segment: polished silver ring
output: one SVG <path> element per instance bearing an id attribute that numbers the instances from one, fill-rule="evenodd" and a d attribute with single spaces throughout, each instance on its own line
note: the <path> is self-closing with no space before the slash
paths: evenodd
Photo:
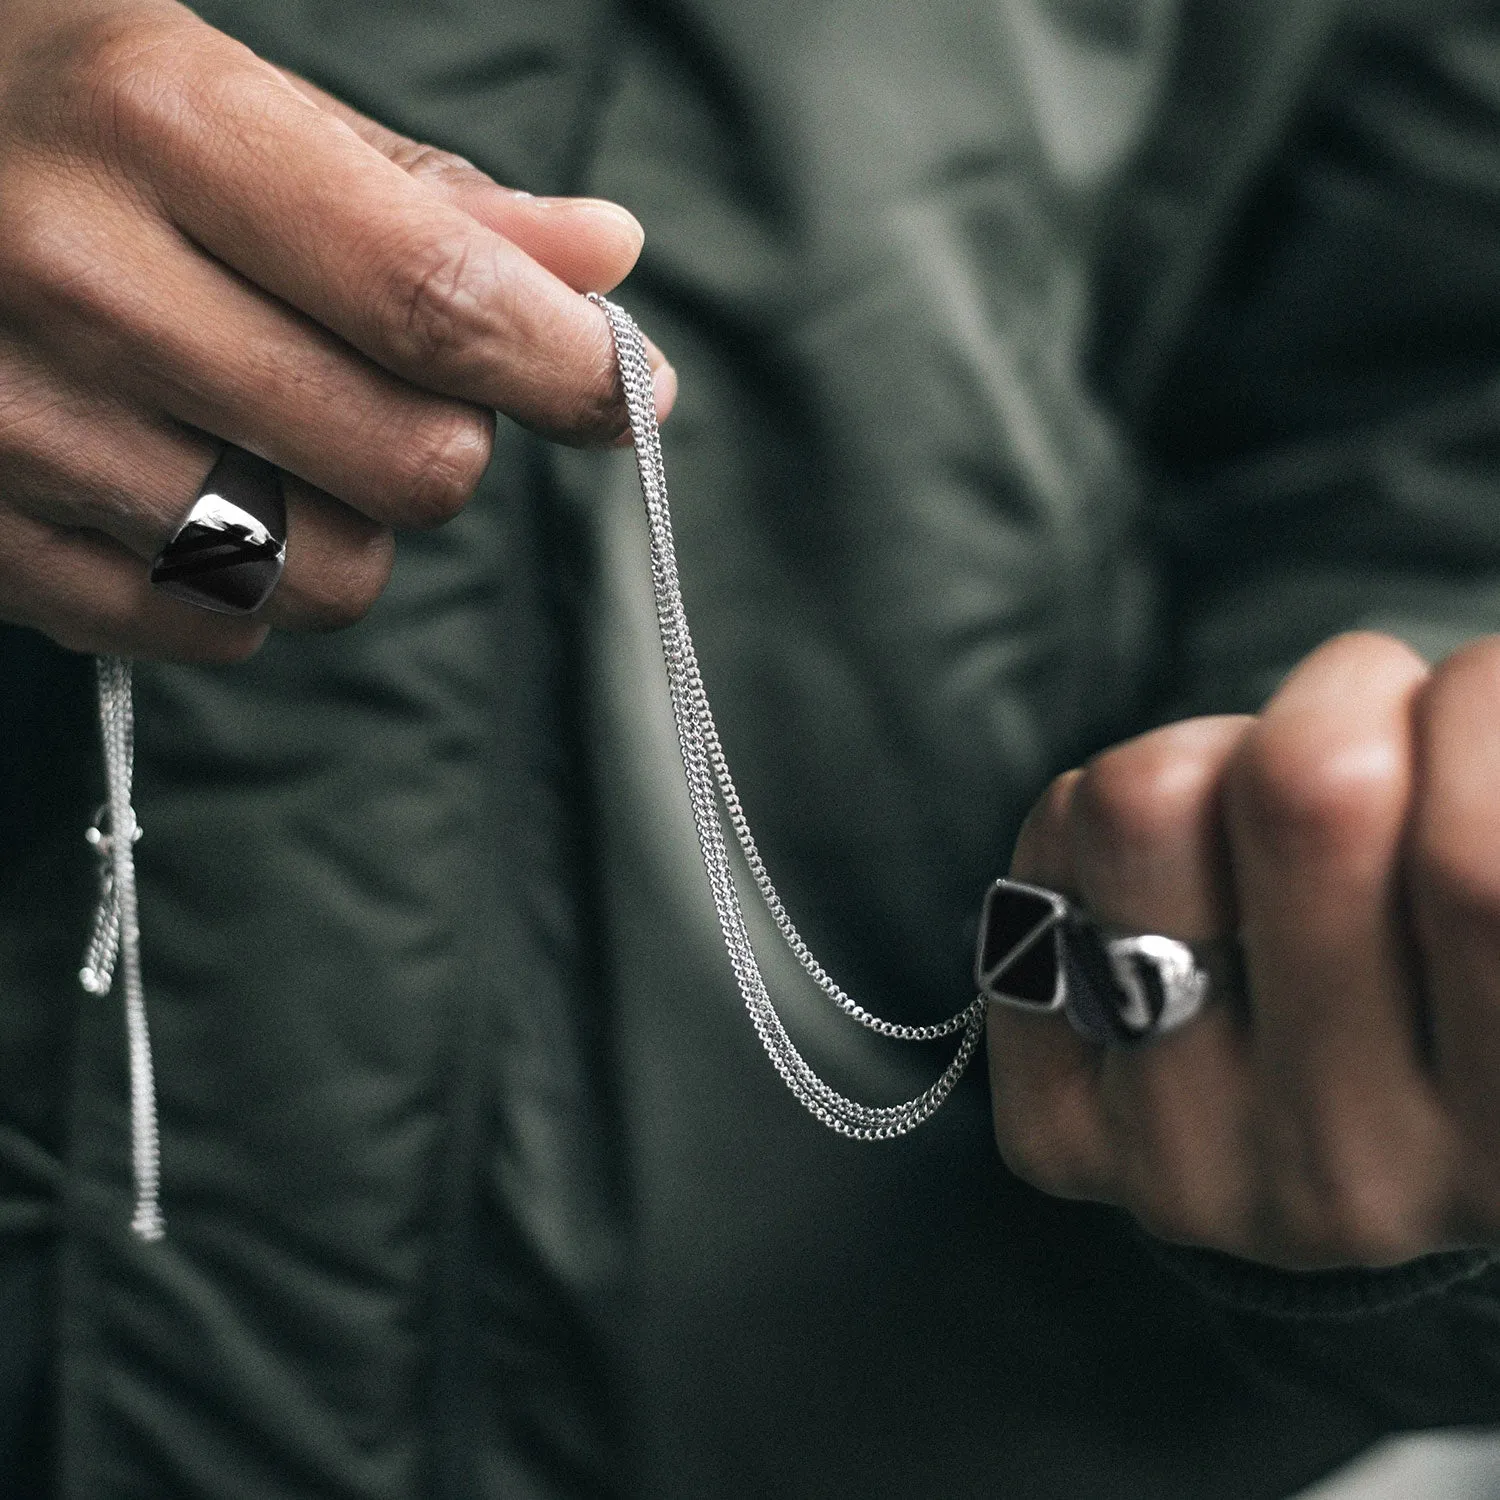
<path id="1" fill-rule="evenodd" d="M 286 508 L 280 473 L 273 465 L 234 445 L 226 445 L 178 530 L 154 558 L 149 580 L 164 592 L 201 608 L 232 615 L 250 614 L 264 605 L 280 581 L 286 554 Z"/>
<path id="2" fill-rule="evenodd" d="M 1193 944 L 1162 935 L 1127 931 L 1103 926 L 1055 890 L 1010 879 L 997 879 L 988 890 L 981 917 L 975 961 L 975 981 L 984 998 L 1034 1013 L 1061 1012 L 1079 1034 L 1102 1046 L 1138 1046 L 1168 1034 L 1196 1017 L 1214 994 L 1237 987 L 1238 946 L 1232 942 Z"/>

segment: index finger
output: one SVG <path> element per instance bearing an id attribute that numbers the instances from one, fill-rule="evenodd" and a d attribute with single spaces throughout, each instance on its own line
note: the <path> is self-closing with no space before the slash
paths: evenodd
<path id="1" fill-rule="evenodd" d="M 105 61 L 113 148 L 133 178 L 154 194 L 164 215 L 214 257 L 322 324 L 383 367 L 427 389 L 497 409 L 542 433 L 572 441 L 608 441 L 624 430 L 625 417 L 606 319 L 598 310 L 504 237 L 455 206 L 437 186 L 407 172 L 236 42 L 193 20 L 159 47 L 143 50 L 137 37 L 124 57 Z"/>

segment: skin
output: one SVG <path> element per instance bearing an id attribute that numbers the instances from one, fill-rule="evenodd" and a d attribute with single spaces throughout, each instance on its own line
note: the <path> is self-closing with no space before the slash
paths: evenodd
<path id="1" fill-rule="evenodd" d="M 1121 1205 L 1156 1235 L 1289 1268 L 1390 1265 L 1435 1249 L 1500 1242 L 1500 1092 L 1493 1086 L 1500 1028 L 1500 639 L 1479 640 L 1432 670 L 1397 640 L 1361 633 L 1327 643 L 1302 663 L 1260 715 L 1182 721 L 1114 748 L 1057 780 L 1034 809 L 1017 844 L 1013 874 L 1070 893 L 1106 922 L 1198 941 L 1238 934 L 1247 964 L 1244 1004 L 1216 1004 L 1178 1032 L 1140 1051 L 1102 1050 L 1080 1039 L 1063 1020 L 993 1005 L 988 1022 L 996 1136 L 1006 1163 L 1048 1193 Z"/>
<path id="2" fill-rule="evenodd" d="M 626 427 L 605 317 L 578 294 L 611 289 L 634 265 L 643 232 L 624 208 L 591 200 L 537 199 L 499 186 L 463 160 L 399 136 L 262 60 L 168 0 L 0 0 L 0 465 L 0 619 L 35 627 L 74 650 L 185 660 L 234 661 L 254 653 L 271 627 L 326 630 L 358 620 L 386 585 L 396 528 L 440 525 L 470 500 L 489 460 L 497 411 L 562 442 L 617 442 Z M 151 589 L 145 564 L 175 531 L 225 440 L 274 461 L 287 474 L 288 562 L 272 601 L 250 620 L 213 616 Z M 676 377 L 656 353 L 658 412 L 670 409 Z"/>

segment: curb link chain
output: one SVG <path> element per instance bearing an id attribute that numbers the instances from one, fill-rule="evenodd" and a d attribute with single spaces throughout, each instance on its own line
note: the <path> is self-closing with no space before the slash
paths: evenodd
<path id="1" fill-rule="evenodd" d="M 627 312 L 597 293 L 589 297 L 609 318 L 628 410 L 648 525 L 654 595 L 671 700 L 698 841 L 728 957 L 756 1033 L 781 1078 L 809 1113 L 840 1135 L 865 1141 L 903 1136 L 929 1119 L 943 1104 L 972 1059 L 984 1032 L 985 1005 L 981 997 L 942 1022 L 917 1027 L 879 1019 L 856 1003 L 819 964 L 793 924 L 771 880 L 750 829 L 724 755 L 692 643 L 680 587 L 650 366 L 641 332 Z M 879 1035 L 900 1041 L 929 1042 L 962 1032 L 956 1054 L 937 1080 L 921 1094 L 893 1106 L 869 1106 L 850 1099 L 825 1082 L 799 1053 L 772 1002 L 755 956 L 730 866 L 720 802 L 762 900 L 793 956 L 822 992 L 849 1017 Z"/>

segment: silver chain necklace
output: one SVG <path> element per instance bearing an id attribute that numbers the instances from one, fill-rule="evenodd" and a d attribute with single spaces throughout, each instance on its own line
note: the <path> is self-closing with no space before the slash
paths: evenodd
<path id="1" fill-rule="evenodd" d="M 649 531 L 653 590 L 674 719 L 700 851 L 729 962 L 756 1033 L 776 1071 L 799 1102 L 817 1119 L 839 1135 L 858 1140 L 892 1139 L 914 1131 L 941 1107 L 967 1068 L 983 1036 L 986 1006 L 982 996 L 939 1023 L 904 1025 L 875 1016 L 850 997 L 818 962 L 794 926 L 764 865 L 730 773 L 701 676 L 681 594 L 649 359 L 641 332 L 628 313 L 599 294 L 589 295 L 609 319 L 626 400 Z M 144 1240 L 158 1240 L 165 1231 L 160 1206 L 160 1154 L 155 1083 L 140 960 L 134 845 L 141 833 L 132 804 L 134 722 L 131 665 L 117 658 L 100 658 L 97 664 L 99 709 L 108 797 L 87 837 L 99 856 L 99 902 L 79 981 L 90 994 L 102 997 L 121 978 L 129 1059 L 131 1136 L 135 1202 L 131 1229 Z M 771 999 L 753 948 L 730 862 L 722 819 L 727 819 L 757 890 L 781 937 L 805 973 L 845 1015 L 878 1035 L 896 1041 L 922 1043 L 960 1036 L 955 1053 L 937 1079 L 921 1093 L 895 1105 L 869 1105 L 850 1099 L 820 1077 L 798 1050 Z"/>
<path id="2" fill-rule="evenodd" d="M 984 1033 L 985 1005 L 981 997 L 939 1023 L 917 1026 L 898 1024 L 874 1016 L 849 997 L 812 955 L 787 913 L 761 858 L 727 765 L 693 647 L 680 588 L 650 365 L 640 330 L 626 311 L 598 294 L 589 296 L 610 320 L 627 405 L 648 524 L 655 603 L 675 723 L 700 850 L 729 960 L 751 1021 L 770 1060 L 791 1092 L 818 1120 L 841 1135 L 865 1141 L 903 1136 L 925 1122 L 944 1103 L 969 1063 Z M 850 1099 L 820 1078 L 797 1049 L 770 997 L 753 949 L 730 864 L 720 811 L 720 804 L 745 858 L 759 894 L 788 948 L 819 989 L 852 1019 L 887 1039 L 923 1043 L 962 1033 L 955 1055 L 935 1082 L 923 1092 L 897 1105 L 871 1106 Z"/>

